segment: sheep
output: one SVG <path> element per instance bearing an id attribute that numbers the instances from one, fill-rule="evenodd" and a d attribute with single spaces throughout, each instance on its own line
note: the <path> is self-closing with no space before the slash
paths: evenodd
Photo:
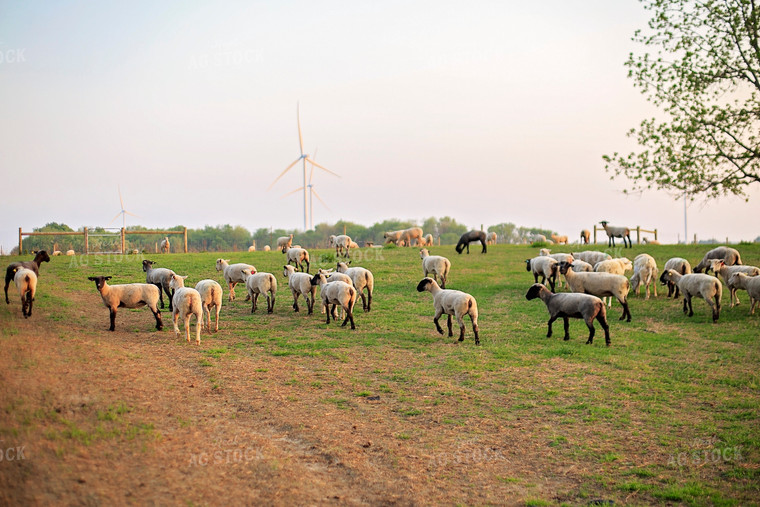
<path id="1" fill-rule="evenodd" d="M 539 251 L 539 256 L 547 256 L 552 258 L 559 262 L 566 261 L 571 263 L 575 261 L 573 254 L 565 253 L 559 253 L 551 254 L 549 249 L 543 248 Z M 561 278 L 559 278 L 559 285 L 560 289 L 563 286 Z"/>
<path id="2" fill-rule="evenodd" d="M 297 247 L 292 247 L 285 252 L 287 259 L 287 264 L 290 264 L 291 262 L 303 272 L 304 271 L 308 273 L 310 268 L 309 256 L 309 252 L 303 248 Z M 303 269 L 303 265 L 304 261 L 306 264 L 306 270 Z"/>
<path id="3" fill-rule="evenodd" d="M 169 239 L 170 238 L 166 237 L 161 241 L 161 249 L 162 253 L 169 253 L 170 249 L 170 244 Z"/>
<path id="4" fill-rule="evenodd" d="M 401 238 L 402 230 L 398 230 L 396 231 L 391 231 L 385 232 L 383 236 L 384 240 L 384 244 L 388 244 L 392 243 L 397 245 Z"/>
<path id="5" fill-rule="evenodd" d="M 6 304 L 9 304 L 8 292 L 8 288 L 11 280 L 13 280 L 17 271 L 22 268 L 30 269 L 34 272 L 35 276 L 39 277 L 39 272 L 42 262 L 50 262 L 50 258 L 45 250 L 41 250 L 36 253 L 34 259 L 30 261 L 26 261 L 14 262 L 8 265 L 6 269 L 5 282 L 4 288 Z"/>
<path id="6" fill-rule="evenodd" d="M 228 285 L 230 293 L 229 292 L 228 301 L 233 301 L 235 297 L 234 287 L 239 283 L 245 283 L 246 279 L 249 275 L 258 272 L 254 266 L 243 263 L 229 264 L 229 260 L 219 258 L 216 261 L 216 271 L 223 271 L 223 275 Z"/>
<path id="7" fill-rule="evenodd" d="M 63 253 L 59 250 L 54 250 L 52 254 L 52 256 L 61 256 L 62 254 Z"/>
<path id="8" fill-rule="evenodd" d="M 638 295 L 640 292 L 640 287 L 642 284 L 645 288 L 645 300 L 648 300 L 650 296 L 650 283 L 653 287 L 654 297 L 657 297 L 657 280 L 658 276 L 656 260 L 648 254 L 642 253 L 635 257 L 633 263 L 633 275 L 630 280 L 632 292 Z"/>
<path id="9" fill-rule="evenodd" d="M 590 238 L 591 234 L 589 230 L 585 229 L 582 229 L 580 233 L 580 240 L 581 244 L 589 244 L 590 242 Z"/>
<path id="10" fill-rule="evenodd" d="M 374 287 L 374 274 L 369 270 L 362 267 L 348 267 L 350 263 L 340 262 L 337 263 L 336 270 L 351 277 L 353 284 L 362 300 L 363 308 L 364 312 L 370 312 Z M 367 288 L 367 295 L 365 298 L 364 289 Z"/>
<path id="11" fill-rule="evenodd" d="M 630 228 L 623 226 L 610 226 L 607 221 L 601 221 L 600 223 L 603 227 L 608 236 L 608 246 L 614 247 L 615 245 L 614 238 L 617 237 L 622 238 L 624 242 L 624 248 L 632 247 L 632 244 L 630 236 Z"/>
<path id="12" fill-rule="evenodd" d="M 464 339 L 465 327 L 463 319 L 464 315 L 469 315 L 471 320 L 476 345 L 480 345 L 479 338 L 478 313 L 477 304 L 475 298 L 471 295 L 458 290 L 442 289 L 431 277 L 425 277 L 418 283 L 417 288 L 418 292 L 428 291 L 432 294 L 435 311 L 435 315 L 433 321 L 439 334 L 443 334 L 443 331 L 438 321 L 442 314 L 447 314 L 448 336 L 453 336 L 452 329 L 452 314 L 456 318 L 460 328 L 460 335 L 458 341 L 462 342 Z"/>
<path id="13" fill-rule="evenodd" d="M 176 338 L 180 336 L 180 331 L 178 325 L 178 318 L 182 317 L 184 324 L 185 336 L 188 343 L 190 342 L 190 320 L 193 315 L 196 319 L 196 342 L 199 346 L 201 342 L 201 328 L 203 325 L 204 314 L 203 306 L 200 294 L 195 288 L 184 287 L 184 280 L 188 277 L 175 274 L 171 276 L 169 284 L 174 294 L 172 298 L 173 302 L 173 326 Z"/>
<path id="14" fill-rule="evenodd" d="M 481 253 L 487 253 L 486 240 L 486 233 L 482 231 L 471 230 L 461 236 L 455 248 L 458 254 L 461 254 L 466 247 L 468 255 L 469 253 L 469 244 L 472 242 L 480 241 L 482 245 L 482 249 Z"/>
<path id="15" fill-rule="evenodd" d="M 432 234 L 428 233 L 428 234 L 419 239 L 417 245 L 423 247 L 429 246 L 433 246 L 433 242 L 434 243 Z"/>
<path id="16" fill-rule="evenodd" d="M 269 245 L 265 245 L 263 249 L 265 251 L 271 251 L 271 247 Z"/>
<path id="17" fill-rule="evenodd" d="M 498 237 L 496 232 L 489 232 L 487 235 L 486 240 L 487 244 L 491 245 L 496 244 L 497 240 Z"/>
<path id="18" fill-rule="evenodd" d="M 581 260 L 575 259 L 572 263 L 572 267 L 574 272 L 578 273 L 583 272 L 593 272 L 593 266 L 590 264 Z"/>
<path id="19" fill-rule="evenodd" d="M 428 277 L 429 274 L 433 274 L 433 279 L 437 281 L 436 276 L 440 278 L 440 284 L 441 288 L 445 289 L 445 284 L 447 280 L 451 265 L 450 261 L 446 258 L 442 256 L 431 256 L 426 248 L 420 249 L 420 256 L 422 260 L 423 274 L 424 277 Z"/>
<path id="20" fill-rule="evenodd" d="M 277 288 L 277 284 L 275 276 L 270 273 L 262 272 L 249 275 L 246 280 L 246 286 L 248 294 L 252 301 L 251 313 L 254 313 L 257 307 L 257 301 L 259 294 L 266 294 L 267 306 L 267 313 L 273 313 Z"/>
<path id="21" fill-rule="evenodd" d="M 534 277 L 534 282 L 538 284 L 538 276 L 542 277 L 541 283 L 543 284 L 548 280 L 552 290 L 554 292 L 558 266 L 558 261 L 548 256 L 539 256 L 532 259 L 526 259 L 526 270 L 533 273 Z"/>
<path id="22" fill-rule="evenodd" d="M 606 260 L 594 264 L 594 272 L 604 272 L 622 275 L 627 271 L 633 269 L 633 264 L 628 258 L 622 257 L 623 258 L 618 258 Z"/>
<path id="23" fill-rule="evenodd" d="M 577 252 L 573 253 L 574 259 L 583 261 L 593 265 L 604 260 L 612 259 L 612 256 L 604 252 L 587 250 L 588 251 Z"/>
<path id="24" fill-rule="evenodd" d="M 760 301 L 760 276 L 749 276 L 745 273 L 737 272 L 731 275 L 729 279 L 729 285 L 739 289 L 747 290 L 750 298 L 750 315 L 754 315 L 755 307 Z"/>
<path id="25" fill-rule="evenodd" d="M 610 346 L 611 342 L 605 304 L 600 298 L 592 295 L 580 293 L 556 294 L 549 291 L 544 285 L 536 283 L 531 286 L 526 295 L 526 299 L 531 300 L 539 298 L 543 301 L 550 315 L 548 326 L 547 338 L 552 337 L 552 324 L 557 318 L 562 317 L 564 322 L 564 340 L 569 340 L 569 318 L 582 318 L 589 329 L 589 336 L 586 344 L 592 344 L 595 333 L 594 318 L 598 321 L 604 330 L 606 345 Z"/>
<path id="26" fill-rule="evenodd" d="M 623 307 L 623 313 L 619 320 L 624 320 L 627 316 L 627 321 L 630 322 L 632 317 L 627 301 L 627 297 L 630 287 L 630 282 L 625 276 L 602 272 L 580 273 L 575 273 L 571 264 L 562 261 L 559 265 L 559 272 L 564 275 L 570 289 L 573 293 L 584 293 L 593 295 L 599 297 L 614 297 L 620 302 Z"/>
<path id="27" fill-rule="evenodd" d="M 692 297 L 696 296 L 700 296 L 705 300 L 712 311 L 712 317 L 714 323 L 718 321 L 721 307 L 722 285 L 719 279 L 706 274 L 696 273 L 682 275 L 674 270 L 670 269 L 664 271 L 660 277 L 660 282 L 664 285 L 669 281 L 675 283 L 679 287 L 684 297 L 683 310 L 686 315 L 688 305 L 688 317 L 693 316 L 692 301 Z"/>
<path id="28" fill-rule="evenodd" d="M 732 286 L 729 282 L 730 277 L 735 273 L 744 273 L 751 277 L 760 276 L 760 269 L 754 266 L 740 265 L 729 266 L 721 259 L 712 259 L 710 262 L 710 268 L 716 275 L 721 277 L 726 284 L 730 292 L 730 308 L 732 308 L 736 305 L 741 304 L 736 293 L 736 287 Z"/>
<path id="29" fill-rule="evenodd" d="M 655 245 L 660 245 L 661 243 L 657 240 L 651 240 L 648 238 L 643 236 L 642 241 L 644 244 Z"/>
<path id="30" fill-rule="evenodd" d="M 664 271 L 672 269 L 683 275 L 692 273 L 692 269 L 690 263 L 685 258 L 676 257 L 668 260 L 664 266 Z M 671 295 L 675 298 L 678 298 L 680 290 L 674 282 L 667 281 L 668 291 L 668 299 Z"/>
<path id="31" fill-rule="evenodd" d="M 248 252 L 254 252 L 256 249 L 255 245 L 250 245 L 248 248 Z"/>
<path id="32" fill-rule="evenodd" d="M 545 235 L 539 234 L 533 234 L 529 236 L 528 237 L 528 241 L 531 243 L 547 243 L 547 239 Z"/>
<path id="33" fill-rule="evenodd" d="M 33 302 L 35 298 L 37 282 L 37 276 L 33 270 L 22 267 L 16 270 L 14 277 L 14 282 L 17 288 L 21 300 L 22 308 L 22 314 L 26 319 L 32 315 L 32 310 Z"/>
<path id="34" fill-rule="evenodd" d="M 319 268 L 317 273 L 325 275 L 327 284 L 334 281 L 342 281 L 351 285 L 353 285 L 353 281 L 351 277 L 343 273 L 338 272 L 331 269 L 327 270 Z"/>
<path id="35" fill-rule="evenodd" d="M 68 256 L 72 256 L 76 255 L 75 251 L 72 249 L 70 249 L 66 251 L 66 255 Z"/>
<path id="36" fill-rule="evenodd" d="M 701 273 L 702 271 L 709 272 L 710 266 L 710 261 L 713 259 L 722 259 L 726 265 L 730 266 L 737 265 L 742 265 L 741 258 L 739 252 L 735 249 L 728 247 L 721 246 L 708 251 L 698 265 L 693 269 L 694 273 Z"/>
<path id="37" fill-rule="evenodd" d="M 215 327 L 214 332 L 218 332 L 218 323 L 220 310 L 222 305 L 223 293 L 223 289 L 219 283 L 210 279 L 206 279 L 198 282 L 194 289 L 199 292 L 204 313 L 207 317 L 207 323 L 205 327 L 210 334 L 211 330 L 211 307 L 215 307 Z"/>
<path id="38" fill-rule="evenodd" d="M 349 244 L 349 248 L 352 249 L 359 249 L 359 245 L 355 241 L 351 240 Z"/>
<path id="39" fill-rule="evenodd" d="M 171 269 L 165 268 L 154 268 L 152 267 L 155 262 L 150 260 L 143 260 L 142 264 L 143 270 L 146 274 L 146 283 L 150 283 L 157 286 L 159 290 L 159 297 L 162 309 L 165 307 L 163 299 L 163 292 L 165 292 L 169 301 L 169 311 L 173 310 L 172 302 L 173 296 L 169 283 L 172 275 L 176 274 Z"/>
<path id="40" fill-rule="evenodd" d="M 110 317 L 110 326 L 109 331 L 115 331 L 115 319 L 118 308 L 139 308 L 147 305 L 154 315 L 156 322 L 156 330 L 161 331 L 163 327 L 162 321 L 158 305 L 160 293 L 160 289 L 154 284 L 146 283 L 138 283 L 122 284 L 109 286 L 106 282 L 112 278 L 111 276 L 98 276 L 94 277 L 88 277 L 88 280 L 94 281 L 103 301 L 104 305 L 109 309 Z"/>
<path id="41" fill-rule="evenodd" d="M 292 246 L 293 234 L 288 235 L 290 236 L 277 237 L 277 248 L 281 250 L 284 253 Z"/>
<path id="42" fill-rule="evenodd" d="M 345 315 L 342 327 L 345 327 L 350 320 L 352 330 L 356 329 L 353 316 L 353 309 L 356 301 L 357 291 L 352 285 L 341 281 L 335 281 L 327 284 L 325 275 L 319 273 L 312 277 L 311 282 L 312 286 L 320 285 L 320 292 L 323 308 L 327 316 L 326 323 L 329 325 L 331 314 L 334 320 L 338 320 L 335 314 L 336 305 L 340 305 Z"/>
<path id="43" fill-rule="evenodd" d="M 312 276 L 306 273 L 296 272 L 294 267 L 290 265 L 285 265 L 283 274 L 288 280 L 288 284 L 293 295 L 294 300 L 293 307 L 295 312 L 299 312 L 298 301 L 298 297 L 302 294 L 307 303 L 308 315 L 312 314 L 315 301 L 316 286 L 311 283 Z"/>
<path id="44" fill-rule="evenodd" d="M 557 244 L 567 244 L 568 242 L 568 237 L 566 236 L 560 236 L 553 233 L 551 233 L 550 236 L 553 241 Z"/>
<path id="45" fill-rule="evenodd" d="M 340 256 L 342 253 L 344 257 L 350 257 L 350 250 L 352 241 L 350 237 L 346 235 L 329 235 L 329 245 L 335 247 L 336 257 Z"/>
<path id="46" fill-rule="evenodd" d="M 405 229 L 401 231 L 400 240 L 404 240 L 405 246 L 411 246 L 414 242 L 418 242 L 423 236 L 423 230 L 418 227 L 410 227 L 412 228 Z"/>

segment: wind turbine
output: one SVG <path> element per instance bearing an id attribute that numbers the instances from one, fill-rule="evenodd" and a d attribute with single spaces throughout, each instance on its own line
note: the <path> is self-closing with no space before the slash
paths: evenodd
<path id="1" fill-rule="evenodd" d="M 313 197 L 316 197 L 329 212 L 331 210 L 324 201 L 317 193 L 312 182 L 314 171 L 314 166 L 313 159 L 316 158 L 317 149 L 315 148 L 313 157 L 308 160 L 312 163 L 309 175 L 307 187 L 300 187 L 280 197 L 283 198 L 293 194 L 306 188 L 308 189 L 308 217 L 309 229 L 313 229 Z"/>
<path id="2" fill-rule="evenodd" d="M 296 190 L 303 190 L 304 216 L 304 230 L 307 230 L 309 219 L 307 196 L 307 190 L 310 186 L 312 182 L 307 183 L 307 169 L 306 164 L 308 160 L 312 165 L 312 170 L 313 172 L 313 165 L 334 176 L 340 177 L 339 175 L 316 163 L 309 155 L 304 153 L 302 134 L 300 123 L 300 106 L 297 102 L 297 119 L 299 142 L 300 156 L 287 167 L 270 185 L 267 190 L 270 190 L 279 179 L 300 161 L 303 161 L 303 187 Z"/>
<path id="3" fill-rule="evenodd" d="M 118 187 L 119 196 L 120 200 L 121 210 L 109 223 L 109 225 L 115 221 L 121 214 L 123 221 L 123 228 L 127 229 L 126 228 L 126 214 L 137 218 L 141 218 L 140 217 L 124 209 L 123 199 L 120 190 L 120 184 Z"/>

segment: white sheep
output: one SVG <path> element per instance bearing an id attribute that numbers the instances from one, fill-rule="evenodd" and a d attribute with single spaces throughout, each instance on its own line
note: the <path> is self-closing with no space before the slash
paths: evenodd
<path id="1" fill-rule="evenodd" d="M 648 300 L 650 296 L 650 283 L 653 287 L 654 296 L 657 297 L 657 283 L 658 277 L 656 260 L 651 255 L 643 253 L 635 257 L 633 263 L 633 275 L 630 280 L 632 292 L 638 295 L 640 292 L 640 287 L 642 284 L 645 288 L 645 300 Z"/>
<path id="2" fill-rule="evenodd" d="M 533 243 L 534 243 L 540 242 L 547 243 L 547 239 L 545 235 L 539 234 L 533 234 L 529 236 L 528 237 L 528 242 Z"/>
<path id="3" fill-rule="evenodd" d="M 470 317 L 475 338 L 475 344 L 479 345 L 478 307 L 475 298 L 471 295 L 461 291 L 448 289 L 442 289 L 431 277 L 426 277 L 419 282 L 417 288 L 418 292 L 428 291 L 432 294 L 435 311 L 435 315 L 433 321 L 439 334 L 443 334 L 443 331 L 438 321 L 443 314 L 447 314 L 448 336 L 453 336 L 452 327 L 452 315 L 456 317 L 460 330 L 459 342 L 464 340 L 465 327 L 463 319 L 464 315 L 469 315 Z"/>
<path id="4" fill-rule="evenodd" d="M 211 330 L 211 308 L 214 307 L 215 311 L 215 328 L 214 332 L 218 332 L 218 328 L 219 314 L 221 309 L 223 296 L 223 290 L 220 284 L 214 280 L 208 279 L 199 281 L 194 288 L 199 292 L 203 309 L 207 319 L 206 329 L 210 334 Z"/>
<path id="5" fill-rule="evenodd" d="M 359 249 L 359 245 L 355 241 L 351 240 L 349 245 L 350 249 Z"/>
<path id="6" fill-rule="evenodd" d="M 599 262 L 610 259 L 612 259 L 612 256 L 604 252 L 587 250 L 588 251 L 577 252 L 573 253 L 573 257 L 577 260 L 581 260 L 590 264 L 593 266 Z"/>
<path id="7" fill-rule="evenodd" d="M 727 266 L 722 259 L 712 259 L 710 262 L 710 268 L 715 274 L 720 276 L 726 284 L 730 292 L 730 307 L 732 308 L 736 305 L 740 304 L 736 291 L 736 287 L 732 286 L 729 282 L 730 277 L 735 273 L 744 273 L 751 277 L 760 276 L 760 268 L 754 266 L 742 265 Z"/>
<path id="8" fill-rule="evenodd" d="M 258 272 L 254 266 L 243 263 L 229 264 L 229 260 L 219 258 L 216 261 L 216 271 L 223 271 L 223 275 L 229 287 L 229 291 L 228 301 L 231 301 L 235 299 L 234 287 L 239 283 L 245 283 L 246 279 L 249 275 Z"/>
<path id="9" fill-rule="evenodd" d="M 664 271 L 672 269 L 683 275 L 692 273 L 692 269 L 688 260 L 678 257 L 668 259 L 664 266 Z M 668 299 L 671 295 L 675 298 L 678 298 L 680 290 L 674 282 L 667 281 L 668 291 Z"/>
<path id="10" fill-rule="evenodd" d="M 290 264 L 291 262 L 302 271 L 309 272 L 310 265 L 309 258 L 309 252 L 305 249 L 298 247 L 291 247 L 284 252 L 286 255 L 287 260 L 287 264 Z M 306 268 L 304 271 L 303 265 L 304 261 L 306 264 Z"/>
<path id="11" fill-rule="evenodd" d="M 292 246 L 293 234 L 288 235 L 290 236 L 277 237 L 277 248 L 281 250 L 283 253 Z"/>
<path id="12" fill-rule="evenodd" d="M 68 249 L 66 253 L 67 256 L 73 256 L 75 255 L 75 251 L 72 249 Z"/>
<path id="13" fill-rule="evenodd" d="M 170 286 L 174 293 L 172 298 L 173 302 L 173 325 L 176 337 L 180 337 L 180 331 L 178 325 L 178 317 L 183 319 L 186 341 L 190 343 L 190 321 L 192 316 L 196 316 L 196 342 L 199 346 L 201 342 L 201 328 L 203 325 L 203 306 L 199 292 L 193 288 L 185 287 L 184 280 L 188 277 L 174 274 L 170 280 Z"/>
<path id="14" fill-rule="evenodd" d="M 429 233 L 418 240 L 418 246 L 424 247 L 429 246 L 433 246 L 433 238 L 432 234 Z"/>
<path id="15" fill-rule="evenodd" d="M 495 232 L 489 232 L 486 237 L 486 241 L 488 245 L 492 245 L 496 244 L 497 240 L 497 233 Z"/>
<path id="16" fill-rule="evenodd" d="M 271 247 L 269 245 L 265 245 L 263 249 L 265 251 L 271 251 Z"/>
<path id="17" fill-rule="evenodd" d="M 162 330 L 163 326 L 158 306 L 160 292 L 156 285 L 148 283 L 138 283 L 124 284 L 109 286 L 106 281 L 112 278 L 111 276 L 98 276 L 96 277 L 88 277 L 88 280 L 94 281 L 103 301 L 104 305 L 109 309 L 110 315 L 110 331 L 115 331 L 115 319 L 118 308 L 139 308 L 147 305 L 150 309 L 155 317 L 157 330 Z"/>
<path id="18" fill-rule="evenodd" d="M 551 233 L 550 236 L 552 240 L 553 241 L 557 244 L 567 244 L 568 242 L 568 237 L 565 235 L 562 236 Z"/>
<path id="19" fill-rule="evenodd" d="M 755 308 L 760 302 L 760 276 L 749 276 L 745 273 L 738 272 L 731 275 L 729 279 L 730 285 L 739 289 L 747 290 L 750 300 L 750 315 L 754 315 Z"/>
<path id="20" fill-rule="evenodd" d="M 329 325 L 331 314 L 334 320 L 338 320 L 335 313 L 336 305 L 340 305 L 345 315 L 342 326 L 346 326 L 350 320 L 351 325 L 351 329 L 356 329 L 353 316 L 353 310 L 357 296 L 357 290 L 350 284 L 340 281 L 335 281 L 327 284 L 325 275 L 318 273 L 310 280 L 313 286 L 319 285 L 321 298 L 324 310 L 327 315 L 326 323 Z"/>
<path id="21" fill-rule="evenodd" d="M 538 284 L 538 276 L 543 277 L 540 283 L 544 284 L 548 280 L 552 290 L 554 292 L 558 268 L 558 261 L 548 256 L 538 256 L 531 259 L 526 259 L 526 270 L 530 272 L 534 275 L 534 282 Z"/>
<path id="22" fill-rule="evenodd" d="M 62 252 L 58 250 L 54 250 L 52 254 L 54 256 L 61 256 L 62 254 Z"/>
<path id="23" fill-rule="evenodd" d="M 572 267 L 574 272 L 578 273 L 583 272 L 593 272 L 593 266 L 588 263 L 578 259 L 575 259 L 572 263 Z"/>
<path id="24" fill-rule="evenodd" d="M 34 271 L 23 267 L 16 270 L 14 277 L 14 282 L 17 288 L 20 298 L 22 306 L 22 314 L 26 319 L 32 315 L 32 308 L 35 297 L 38 278 Z"/>
<path id="25" fill-rule="evenodd" d="M 336 257 L 340 256 L 341 254 L 345 257 L 350 257 L 349 251 L 350 251 L 352 241 L 350 237 L 346 235 L 329 235 L 329 245 L 335 247 Z"/>
<path id="26" fill-rule="evenodd" d="M 659 279 L 663 285 L 669 281 L 675 283 L 679 288 L 684 297 L 683 308 L 684 313 L 686 314 L 688 305 L 688 317 L 693 316 L 692 301 L 692 297 L 696 296 L 700 296 L 705 300 L 712 311 L 713 322 L 717 322 L 719 318 L 721 306 L 722 286 L 721 282 L 716 278 L 707 274 L 697 273 L 682 275 L 674 270 L 664 270 Z"/>
<path id="27" fill-rule="evenodd" d="M 173 308 L 172 303 L 173 293 L 170 288 L 169 283 L 172 277 L 175 273 L 171 269 L 165 268 L 153 268 L 154 261 L 148 260 L 143 260 L 142 264 L 144 272 L 146 273 L 146 283 L 154 284 L 159 290 L 159 296 L 161 308 L 164 308 L 163 293 L 166 293 L 167 297 L 169 300 L 169 309 L 171 312 Z"/>
<path id="28" fill-rule="evenodd" d="M 656 240 L 651 240 L 648 238 L 643 236 L 642 241 L 644 244 L 655 245 L 659 245 L 661 244 L 660 241 Z"/>
<path id="29" fill-rule="evenodd" d="M 632 244 L 630 236 L 630 228 L 623 226 L 610 226 L 607 221 L 601 221 L 600 223 L 603 227 L 608 236 L 608 246 L 614 247 L 615 245 L 614 239 L 617 237 L 622 238 L 624 242 L 624 248 L 632 247 Z"/>
<path id="30" fill-rule="evenodd" d="M 742 265 L 741 256 L 737 250 L 729 247 L 721 246 L 708 251 L 698 265 L 693 268 L 694 273 L 700 273 L 705 270 L 709 271 L 710 265 L 710 261 L 713 259 L 722 259 L 727 266 Z"/>
<path id="31" fill-rule="evenodd" d="M 633 267 L 633 263 L 628 258 L 622 257 L 623 258 L 608 259 L 594 264 L 594 272 L 603 272 L 624 275 L 625 271 L 631 270 Z"/>
<path id="32" fill-rule="evenodd" d="M 630 282 L 625 276 L 602 272 L 578 273 L 573 272 L 572 265 L 566 262 L 559 263 L 559 272 L 564 275 L 570 289 L 573 293 L 584 293 L 593 295 L 601 298 L 606 297 L 614 297 L 620 302 L 623 307 L 623 313 L 619 320 L 624 320 L 631 321 L 631 315 L 627 300 L 627 298 L 630 288 Z M 610 302 L 608 306 L 611 306 L 611 299 Z"/>
<path id="33" fill-rule="evenodd" d="M 590 238 L 591 234 L 589 230 L 585 229 L 582 229 L 580 233 L 580 240 L 581 244 L 589 244 L 590 242 Z"/>
<path id="34" fill-rule="evenodd" d="M 161 241 L 161 249 L 162 253 L 169 253 L 170 249 L 170 244 L 169 239 L 170 238 L 166 237 Z"/>
<path id="35" fill-rule="evenodd" d="M 348 267 L 348 263 L 338 261 L 336 269 L 339 272 L 350 276 L 357 291 L 362 300 L 364 312 L 370 312 L 374 288 L 374 276 L 370 270 L 362 267 Z M 367 295 L 365 298 L 364 290 L 367 289 Z"/>
<path id="36" fill-rule="evenodd" d="M 422 260 L 423 276 L 428 277 L 431 273 L 434 280 L 438 281 L 436 276 L 440 278 L 440 284 L 441 288 L 445 289 L 445 286 L 451 266 L 450 260 L 442 256 L 431 256 L 426 248 L 420 249 L 420 256 Z"/>
<path id="37" fill-rule="evenodd" d="M 250 245 L 248 248 L 248 252 L 252 252 L 256 251 L 256 249 L 255 245 Z"/>
<path id="38" fill-rule="evenodd" d="M 559 262 L 565 261 L 571 263 L 575 261 L 573 254 L 565 253 L 559 253 L 551 254 L 551 249 L 542 248 L 539 253 L 539 256 L 547 256 L 552 258 Z M 561 288 L 563 287 L 562 278 L 557 276 L 558 280 L 558 287 Z"/>
<path id="39" fill-rule="evenodd" d="M 254 313 L 257 307 L 257 301 L 259 294 L 265 294 L 267 302 L 267 313 L 273 313 L 277 288 L 277 284 L 275 276 L 270 273 L 260 272 L 248 276 L 246 280 L 246 286 L 249 298 L 252 299 L 251 313 Z"/>
<path id="40" fill-rule="evenodd" d="M 306 273 L 300 272 L 296 272 L 294 267 L 290 265 L 285 265 L 283 274 L 288 280 L 288 284 L 294 299 L 293 307 L 295 312 L 299 312 L 298 301 L 298 296 L 303 295 L 307 303 L 308 315 L 312 314 L 315 301 L 316 286 L 311 283 L 312 276 Z"/>
<path id="41" fill-rule="evenodd" d="M 316 273 L 325 275 L 327 284 L 334 281 L 342 281 L 351 285 L 353 285 L 353 281 L 351 277 L 343 273 L 338 272 L 331 269 L 327 270 L 320 267 Z"/>
<path id="42" fill-rule="evenodd" d="M 610 337 L 605 305 L 600 298 L 592 295 L 580 293 L 556 294 L 549 291 L 544 285 L 536 283 L 531 286 L 526 295 L 526 299 L 531 300 L 539 298 L 543 301 L 550 315 L 548 326 L 547 338 L 552 337 L 552 324 L 557 318 L 562 317 L 564 324 L 564 340 L 569 340 L 569 318 L 582 318 L 589 329 L 589 336 L 586 344 L 592 344 L 595 333 L 594 320 L 598 321 L 604 330 L 606 345 L 610 346 Z"/>

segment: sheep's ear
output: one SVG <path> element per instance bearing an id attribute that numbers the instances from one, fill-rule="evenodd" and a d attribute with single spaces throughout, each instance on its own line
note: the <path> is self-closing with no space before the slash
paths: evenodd
<path id="1" fill-rule="evenodd" d="M 111 276 L 106 276 L 102 278 L 104 278 L 104 280 L 109 280 L 113 277 Z"/>
<path id="2" fill-rule="evenodd" d="M 183 280 L 188 278 L 189 275 L 184 275 L 186 276 L 181 276 L 179 277 L 183 279 Z"/>
<path id="3" fill-rule="evenodd" d="M 96 281 L 96 278 L 94 277 L 88 277 L 88 280 L 92 281 Z"/>

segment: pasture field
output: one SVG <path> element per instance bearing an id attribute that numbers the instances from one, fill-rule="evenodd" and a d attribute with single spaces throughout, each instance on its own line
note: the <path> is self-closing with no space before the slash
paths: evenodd
<path id="1" fill-rule="evenodd" d="M 464 343 L 434 332 L 432 295 L 414 290 L 423 273 L 416 247 L 363 251 L 361 264 L 376 275 L 372 313 L 356 312 L 356 331 L 325 323 L 322 315 L 294 314 L 279 252 L 236 252 L 223 255 L 233 262 L 246 262 L 278 276 L 279 290 L 274 314 L 250 313 L 243 286 L 237 286 L 237 301 L 227 303 L 226 286 L 219 333 L 203 335 L 200 347 L 173 336 L 168 306 L 162 313 L 164 330 L 157 333 L 149 309 L 119 311 L 115 333 L 108 332 L 108 313 L 88 275 L 113 275 L 112 283 L 145 282 L 140 263 L 145 257 L 188 277 L 188 287 L 205 277 L 224 282 L 213 266 L 218 254 L 57 257 L 42 265 L 33 317 L 24 321 L 13 284 L 10 304 L 0 308 L 0 504 L 278 504 L 639 505 L 643 504 L 750 505 L 760 502 L 760 311 L 750 317 L 746 292 L 740 292 L 741 305 L 730 310 L 726 291 L 719 323 L 713 324 L 705 301 L 694 299 L 694 317 L 683 315 L 680 301 L 667 300 L 662 286 L 657 298 L 630 297 L 633 323 L 618 322 L 621 307 L 616 301 L 609 312 L 612 346 L 607 348 L 598 325 L 594 345 L 586 345 L 587 329 L 580 320 L 571 321 L 571 341 L 562 341 L 562 320 L 555 323 L 555 337 L 546 338 L 547 311 L 541 300 L 527 301 L 524 295 L 533 281 L 523 262 L 539 250 L 526 246 L 499 245 L 457 256 L 453 246 L 430 248 L 453 261 L 449 287 L 472 293 L 479 303 L 481 346 L 475 347 L 469 318 Z M 614 252 L 632 258 L 645 250 L 656 258 L 660 270 L 670 256 L 683 256 L 695 265 L 709 246 L 641 246 Z M 312 269 L 334 266 L 334 252 L 312 250 Z M 760 265 L 759 245 L 738 245 L 745 264 Z"/>

